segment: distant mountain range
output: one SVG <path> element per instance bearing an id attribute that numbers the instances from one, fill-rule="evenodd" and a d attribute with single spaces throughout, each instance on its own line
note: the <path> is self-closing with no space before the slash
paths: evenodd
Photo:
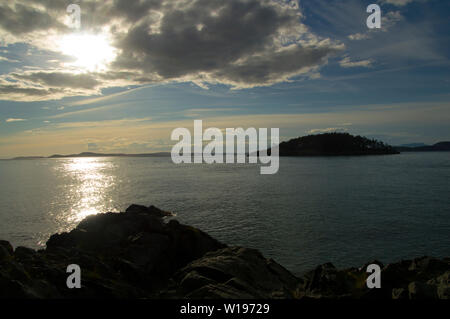
<path id="1" fill-rule="evenodd" d="M 347 133 L 323 133 L 325 134 L 312 135 L 296 138 L 290 140 L 279 144 L 279 156 L 328 156 L 351 155 L 372 155 L 397 154 L 400 152 L 421 152 L 450 151 L 450 142 L 440 142 L 433 145 L 428 145 L 421 143 L 414 143 L 397 146 L 391 146 L 382 142 L 364 137 L 351 135 Z M 14 160 L 21 160 L 70 158 L 91 157 L 169 157 L 172 155 L 168 152 L 148 153 L 134 154 L 81 152 L 83 153 L 64 155 L 56 154 L 48 157 L 40 156 L 25 156 L 12 158 Z M 271 151 L 269 148 L 268 152 L 270 155 Z"/>
<path id="2" fill-rule="evenodd" d="M 408 144 L 404 144 L 396 146 L 393 147 L 415 147 L 430 146 L 424 143 L 410 143 Z"/>
<path id="3" fill-rule="evenodd" d="M 424 152 L 445 151 L 450 151 L 450 142 L 446 141 L 444 142 L 440 142 L 433 145 L 428 145 L 416 143 L 407 145 L 397 146 L 394 147 L 397 151 L 402 152 Z"/>
<path id="4" fill-rule="evenodd" d="M 110 154 L 87 152 L 77 154 L 63 155 L 57 154 L 50 156 L 46 157 L 40 156 L 30 156 L 16 157 L 12 159 L 17 160 L 36 159 L 57 158 L 68 158 L 91 157 L 166 157 L 171 155 L 167 152 L 151 153 L 132 154 L 116 153 L 110 153 Z"/>

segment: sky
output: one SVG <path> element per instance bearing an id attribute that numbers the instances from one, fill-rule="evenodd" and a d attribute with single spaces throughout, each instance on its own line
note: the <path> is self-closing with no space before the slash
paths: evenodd
<path id="1" fill-rule="evenodd" d="M 434 143 L 450 139 L 450 1 L 444 0 L 191 0 L 113 0 L 109 1 L 17 0 L 0 3 L 0 158 L 77 153 L 86 151 L 135 153 L 169 151 L 176 142 L 169 139 L 173 129 L 181 127 L 192 128 L 194 119 L 202 119 L 204 128 L 280 128 L 280 140 L 311 134 L 336 131 L 367 136 L 395 145 L 410 143 Z M 381 29 L 368 29 L 366 22 L 370 14 L 365 9 L 373 3 L 381 7 Z M 80 8 L 79 21 L 75 11 L 66 11 L 72 3 Z"/>

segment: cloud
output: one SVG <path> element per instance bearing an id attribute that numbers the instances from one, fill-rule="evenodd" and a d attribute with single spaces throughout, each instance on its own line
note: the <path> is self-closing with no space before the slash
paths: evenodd
<path id="1" fill-rule="evenodd" d="M 59 99 L 70 96 L 85 96 L 89 95 L 100 94 L 100 83 L 93 74 L 75 74 L 59 71 L 29 71 L 15 72 L 0 76 L 0 99 L 19 101 L 34 101 L 54 99 Z"/>
<path id="2" fill-rule="evenodd" d="M 96 143 L 89 143 L 87 144 L 88 150 L 89 151 L 99 151 L 100 148 L 98 144 Z"/>
<path id="3" fill-rule="evenodd" d="M 348 57 L 346 57 L 339 62 L 340 66 L 344 68 L 359 67 L 371 67 L 372 65 L 372 60 L 368 59 L 367 60 L 353 61 Z"/>
<path id="4" fill-rule="evenodd" d="M 21 61 L 11 59 L 1 56 L 0 57 L 0 62 L 4 61 L 2 62 L 17 63 Z"/>
<path id="5" fill-rule="evenodd" d="M 404 19 L 403 15 L 398 11 L 390 11 L 383 15 L 381 21 L 382 19 L 381 27 L 382 25 L 381 31 L 388 31 L 395 25 L 401 21 L 405 20 Z"/>
<path id="6" fill-rule="evenodd" d="M 220 1 L 200 0 L 188 2 L 192 4 L 182 10 L 167 10 L 158 22 L 158 32 L 152 32 L 152 26 L 145 22 L 132 27 L 119 43 L 122 53 L 117 59 L 114 65 L 121 68 L 134 69 L 152 73 L 164 80 L 190 80 L 199 84 L 206 83 L 223 83 L 239 88 L 268 85 L 284 81 L 288 78 L 306 72 L 305 68 L 324 64 L 327 57 L 342 48 L 330 42 L 321 42 L 310 34 L 300 22 L 299 11 L 270 1 L 238 0 Z M 281 43 L 281 38 L 297 41 L 293 48 L 287 51 Z M 308 35 L 312 37 L 310 41 L 301 41 L 299 37 Z M 318 53 L 314 60 L 310 54 Z"/>
<path id="7" fill-rule="evenodd" d="M 398 11 L 391 11 L 384 13 L 381 17 L 381 29 L 371 29 L 364 33 L 356 33 L 348 35 L 347 38 L 352 41 L 356 41 L 365 40 L 372 38 L 375 34 L 379 34 L 379 32 L 387 32 L 389 31 L 400 22 L 404 21 L 404 16 Z"/>
<path id="8" fill-rule="evenodd" d="M 17 122 L 26 121 L 26 119 L 16 118 L 9 118 L 4 121 L 8 123 L 14 122 Z"/>
<path id="9" fill-rule="evenodd" d="M 415 1 L 421 1 L 423 2 L 427 0 L 382 0 L 383 3 L 385 3 L 397 6 L 404 6 Z"/>
<path id="10" fill-rule="evenodd" d="M 448 102 L 437 103 L 430 101 L 413 103 L 402 103 L 387 105 L 361 105 L 357 107 L 340 108 L 331 112 L 322 112 L 299 114 L 250 114 L 210 117 L 203 122 L 203 128 L 212 127 L 222 128 L 233 127 L 248 127 L 263 128 L 278 127 L 282 129 L 281 133 L 286 139 L 300 136 L 309 131 L 315 132 L 338 129 L 346 129 L 353 134 L 367 135 L 369 131 L 377 132 L 383 126 L 383 132 L 392 136 L 401 132 L 424 134 L 431 128 L 442 127 L 447 127 L 450 120 L 450 106 Z M 86 151 L 89 143 L 95 143 L 102 152 L 145 152 L 170 151 L 171 147 L 175 142 L 170 140 L 170 134 L 174 128 L 183 127 L 193 130 L 193 119 L 165 122 L 156 122 L 149 119 L 124 119 L 86 122 L 62 123 L 49 123 L 31 131 L 15 133 L 7 136 L 0 136 L 0 153 L 6 156 L 37 155 L 51 155 L 55 153 L 63 153 L 68 154 Z M 419 133 L 413 129 L 419 126 L 423 128 Z"/>
<path id="11" fill-rule="evenodd" d="M 67 28 L 63 24 L 59 22 L 43 10 L 41 10 L 31 5 L 18 2 L 14 3 L 5 3 L 0 5 L 0 28 L 15 36 L 21 36 L 25 34 L 37 31 L 53 29 L 60 30 Z"/>
<path id="12" fill-rule="evenodd" d="M 44 86 L 62 88 L 66 88 L 81 89 L 90 90 L 94 88 L 99 85 L 99 81 L 97 81 L 93 75 L 89 74 L 75 74 L 64 72 L 44 72 L 41 71 L 37 72 L 26 72 L 21 74 L 15 73 L 10 74 L 8 76 L 18 80 L 29 81 Z"/>
<path id="13" fill-rule="evenodd" d="M 16 71 L 0 78 L 0 99 L 28 101 L 61 98 L 67 96 L 100 94 L 102 89 L 110 87 L 175 82 L 192 82 L 204 88 L 211 84 L 224 84 L 236 89 L 267 86 L 286 81 L 293 77 L 318 75 L 319 67 L 327 63 L 328 58 L 344 49 L 343 44 L 314 35 L 302 21 L 302 14 L 295 1 L 258 0 L 144 0 L 131 2 L 123 0 L 99 2 L 87 0 L 80 4 L 82 12 L 82 34 L 103 34 L 109 39 L 117 54 L 107 70 L 81 73 L 73 69 L 32 70 L 34 72 Z M 0 21 L 0 34 L 11 43 L 24 42 L 38 49 L 61 54 L 58 44 L 63 36 L 73 32 L 65 24 L 67 2 L 55 0 L 18 0 L 13 4 L 2 4 L 2 13 L 5 19 Z"/>
<path id="14" fill-rule="evenodd" d="M 289 78 L 302 74 L 312 73 L 318 65 L 325 63 L 326 58 L 332 54 L 337 52 L 341 49 L 337 47 L 332 48 L 327 46 L 311 48 L 302 48 L 295 45 L 285 48 L 277 52 L 270 52 L 265 55 L 251 58 L 240 63 L 230 65 L 215 73 L 214 77 L 220 80 L 221 82 L 226 83 L 238 88 L 268 85 L 279 82 L 288 81 Z"/>
<path id="15" fill-rule="evenodd" d="M 352 34 L 347 37 L 351 40 L 355 40 L 355 41 L 367 39 L 369 38 L 369 35 L 368 34 L 358 33 L 354 33 L 356 34 Z"/>

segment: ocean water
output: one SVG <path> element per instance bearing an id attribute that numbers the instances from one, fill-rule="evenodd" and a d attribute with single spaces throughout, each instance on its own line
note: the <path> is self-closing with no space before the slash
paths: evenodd
<path id="1" fill-rule="evenodd" d="M 273 175 L 261 175 L 257 164 L 173 164 L 170 158 L 79 158 L 0 161 L 0 239 L 8 240 L 15 246 L 23 245 L 35 248 L 43 247 L 50 234 L 70 230 L 87 215 L 110 211 L 122 211 L 132 203 L 157 206 L 175 213 L 177 220 L 200 228 L 229 245 L 241 245 L 258 249 L 293 272 L 299 274 L 325 262 L 333 262 L 337 267 L 359 266 L 374 259 L 387 262 L 424 255 L 442 257 L 450 255 L 450 153 L 407 153 L 393 156 L 281 158 L 279 174 Z"/>

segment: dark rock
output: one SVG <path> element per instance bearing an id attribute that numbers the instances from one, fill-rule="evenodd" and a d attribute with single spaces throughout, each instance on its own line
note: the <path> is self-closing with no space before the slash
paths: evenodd
<path id="1" fill-rule="evenodd" d="M 404 260 L 401 261 L 396 263 L 389 264 L 382 269 L 382 275 L 381 279 L 382 283 L 382 287 L 391 290 L 395 288 L 407 288 L 408 284 L 414 280 L 414 272 L 409 269 L 412 261 Z"/>
<path id="2" fill-rule="evenodd" d="M 30 291 L 30 289 L 19 281 L 17 280 L 8 278 L 8 280 L 0 275 L 0 298 L 15 299 L 33 299 L 38 297 Z"/>
<path id="3" fill-rule="evenodd" d="M 126 213 L 131 213 L 136 214 L 134 213 L 148 214 L 152 216 L 160 218 L 164 217 L 173 216 L 173 214 L 169 212 L 165 211 L 162 210 L 152 205 L 148 207 L 146 207 L 142 205 L 137 205 L 133 204 L 126 209 Z"/>
<path id="4" fill-rule="evenodd" d="M 181 280 L 180 285 L 180 289 L 184 292 L 189 292 L 194 291 L 208 285 L 213 285 L 217 282 L 216 281 L 198 273 L 197 271 L 193 270 L 185 275 Z"/>
<path id="5" fill-rule="evenodd" d="M 415 258 L 411 263 L 408 270 L 415 272 L 417 276 L 421 276 L 425 278 L 433 277 L 442 273 L 449 269 L 449 263 L 432 257 L 424 256 L 426 257 Z"/>
<path id="6" fill-rule="evenodd" d="M 304 292 L 304 296 L 315 298 L 347 298 L 351 295 L 360 298 L 373 298 L 374 292 L 368 291 L 366 284 L 367 274 L 365 269 L 349 268 L 351 269 L 340 270 L 336 269 L 332 263 L 327 263 L 318 267 L 305 275 L 305 283 L 303 288 Z"/>
<path id="7" fill-rule="evenodd" d="M 166 224 L 161 217 L 168 214 L 153 206 L 148 207 L 136 205 L 131 205 L 126 213 L 109 213 L 90 216 L 85 219 L 73 230 L 67 233 L 52 235 L 47 243 L 46 254 L 54 254 L 59 255 L 59 250 L 76 252 L 82 256 L 92 256 L 114 266 L 115 271 L 138 287 L 153 292 L 164 286 L 174 272 L 194 260 L 201 257 L 207 252 L 216 250 L 226 246 L 203 232 L 193 227 L 183 225 L 173 219 Z M 104 277 L 111 278 L 115 275 L 104 269 L 100 271 L 96 269 Z M 95 268 L 94 262 L 83 262 L 83 267 L 90 269 Z M 136 275 L 131 274 L 133 268 L 137 271 Z"/>
<path id="8" fill-rule="evenodd" d="M 333 299 L 360 298 L 364 299 L 403 298 L 422 299 L 437 298 L 448 299 L 450 294 L 449 280 L 450 270 L 450 258 L 440 259 L 423 257 L 386 265 L 382 271 L 382 289 L 368 289 L 366 285 L 367 274 L 367 264 L 360 268 L 337 269 L 330 263 L 322 265 L 298 278 L 271 259 L 266 259 L 257 250 L 238 247 L 228 247 L 197 228 L 181 224 L 175 220 L 165 221 L 167 213 L 155 207 L 132 205 L 123 213 L 109 213 L 86 217 L 73 231 L 53 235 L 49 238 L 46 249 L 36 251 L 23 247 L 13 248 L 7 241 L 0 241 L 0 298 L 230 298 L 234 299 L 265 298 L 326 298 Z M 81 265 L 82 273 L 82 289 L 68 289 L 66 285 L 67 274 L 66 269 L 69 264 Z M 383 266 L 379 261 L 370 262 Z"/>
<path id="9" fill-rule="evenodd" d="M 369 262 L 363 265 L 360 270 L 366 271 L 368 266 L 373 264 L 377 265 L 382 269 L 384 268 L 384 264 L 381 262 L 377 260 L 373 260 L 372 262 Z"/>
<path id="10" fill-rule="evenodd" d="M 35 256 L 36 252 L 35 250 L 25 247 L 20 246 L 16 248 L 14 252 L 14 257 L 19 260 L 24 261 L 25 261 L 29 260 Z"/>
<path id="11" fill-rule="evenodd" d="M 202 258 L 196 260 L 175 274 L 172 283 L 165 296 L 172 298 L 179 298 L 185 296 L 189 298 L 231 298 L 235 299 L 258 298 L 293 298 L 299 281 L 296 277 L 272 260 L 265 259 L 257 250 L 238 247 L 230 247 L 205 254 Z"/>
<path id="12" fill-rule="evenodd" d="M 450 299 L 450 271 L 446 271 L 444 274 L 436 278 L 432 279 L 428 281 L 428 284 L 436 286 L 437 296 L 440 299 Z"/>
<path id="13" fill-rule="evenodd" d="M 2 247 L 6 250 L 9 255 L 12 255 L 13 253 L 13 248 L 11 244 L 7 241 L 3 240 L 0 240 L 0 247 Z"/>
<path id="14" fill-rule="evenodd" d="M 0 240 L 0 261 L 1 261 L 10 257 L 13 253 L 13 249 L 12 245 L 8 242 L 3 240 Z"/>
<path id="15" fill-rule="evenodd" d="M 341 298 L 381 299 L 406 299 L 410 298 L 417 299 L 444 298 L 448 291 L 444 273 L 450 269 L 450 264 L 447 260 L 443 260 L 427 257 L 423 257 L 412 260 L 403 260 L 399 262 L 390 264 L 383 268 L 381 274 L 381 288 L 372 289 L 368 289 L 366 283 L 368 276 L 366 269 L 369 264 L 377 264 L 381 266 L 383 264 L 377 261 L 368 263 L 359 269 L 353 268 L 338 270 L 330 263 L 322 265 L 318 267 L 304 276 L 304 285 L 299 288 L 299 296 L 310 298 L 330 298 L 334 299 Z"/>
<path id="16" fill-rule="evenodd" d="M 142 266 L 147 265 L 147 268 L 152 267 L 153 269 L 153 264 L 158 264 L 160 261 L 162 253 L 166 251 L 169 246 L 170 242 L 168 236 L 160 234 L 141 233 L 132 239 L 132 243 L 128 248 L 126 255 L 128 259 L 137 265 Z"/>
<path id="17" fill-rule="evenodd" d="M 35 282 L 34 280 L 32 287 L 28 290 L 30 294 L 32 294 L 34 298 L 46 299 L 53 298 L 61 298 L 61 296 L 57 289 L 51 284 L 48 282 L 44 280 L 36 280 Z"/>
<path id="18" fill-rule="evenodd" d="M 437 293 L 436 286 L 425 283 L 419 282 L 413 282 L 408 285 L 408 289 L 409 299 L 436 299 L 437 295 Z"/>
<path id="19" fill-rule="evenodd" d="M 407 299 L 409 298 L 408 291 L 406 289 L 402 288 L 394 288 L 392 291 L 392 299 Z"/>

